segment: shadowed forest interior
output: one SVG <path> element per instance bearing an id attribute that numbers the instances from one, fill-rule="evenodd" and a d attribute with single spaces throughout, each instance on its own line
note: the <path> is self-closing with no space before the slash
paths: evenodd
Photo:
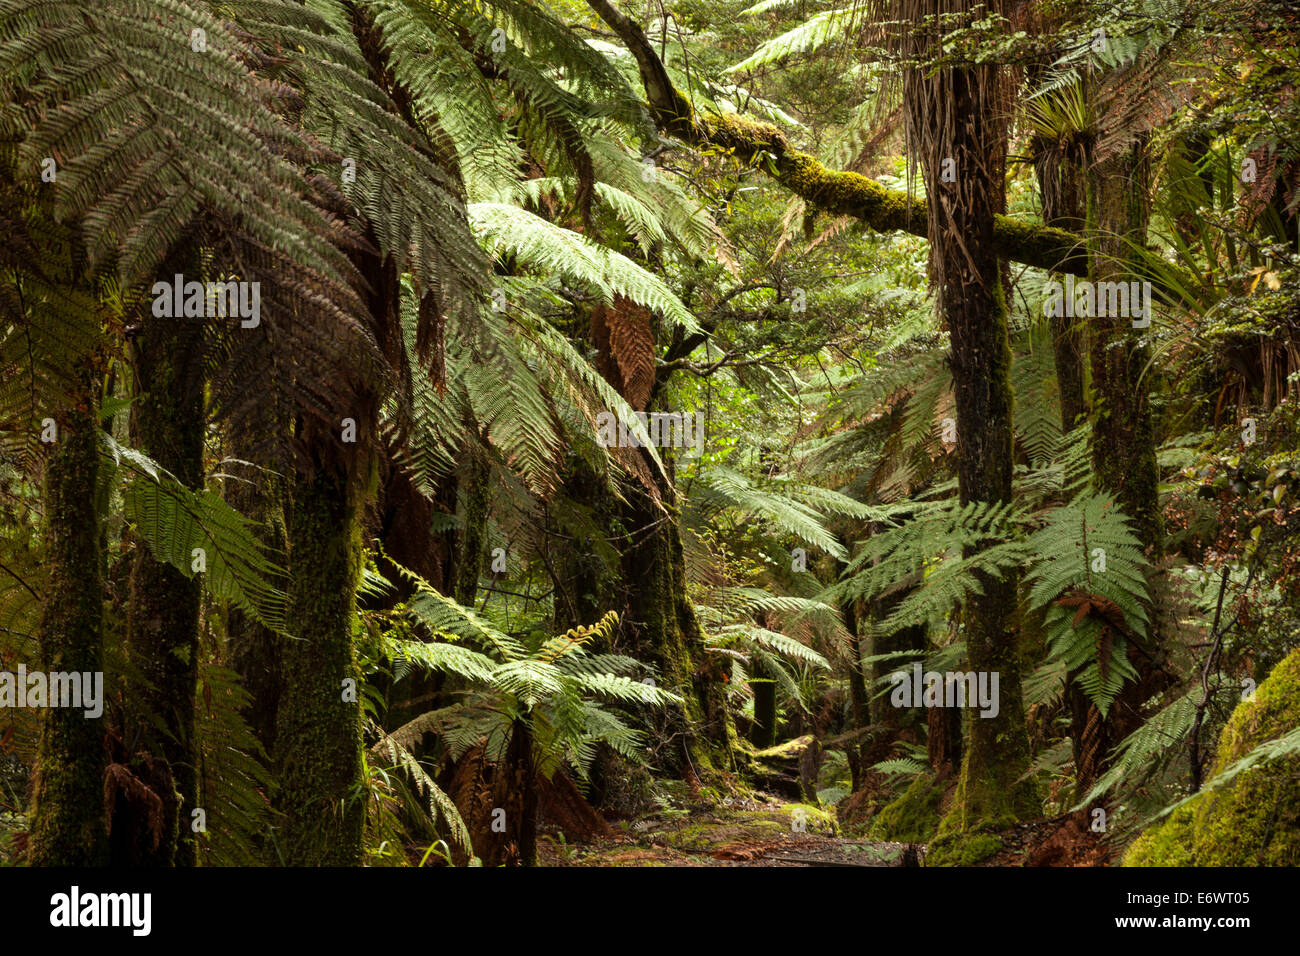
<path id="1" fill-rule="evenodd" d="M 1287 0 L 295 0 L 0 0 L 0 866 L 1296 866 L 1300 858 L 1300 5 Z"/>

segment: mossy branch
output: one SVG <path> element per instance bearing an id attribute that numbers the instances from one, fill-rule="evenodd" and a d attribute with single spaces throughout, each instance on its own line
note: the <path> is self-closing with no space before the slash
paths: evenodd
<path id="1" fill-rule="evenodd" d="M 902 231 L 927 239 L 927 201 L 884 186 L 855 172 L 829 170 L 811 154 L 795 149 L 777 127 L 731 115 L 703 115 L 694 110 L 686 96 L 673 85 L 665 67 L 640 26 L 617 10 L 609 0 L 587 0 L 589 6 L 623 41 L 636 60 L 656 127 L 664 133 L 696 146 L 712 146 L 729 151 L 740 161 L 760 169 L 821 212 L 855 217 L 879 231 Z M 1067 230 L 996 216 L 993 240 L 999 257 L 1047 270 L 1087 276 L 1087 256 L 1084 238 Z"/>

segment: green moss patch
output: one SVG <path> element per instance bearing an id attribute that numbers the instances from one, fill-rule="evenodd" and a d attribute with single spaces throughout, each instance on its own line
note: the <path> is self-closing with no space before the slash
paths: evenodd
<path id="1" fill-rule="evenodd" d="M 939 824 L 939 809 L 944 789 L 943 785 L 930 775 L 921 775 L 896 800 L 882 808 L 871 821 L 870 839 L 884 841 L 926 843 L 934 836 Z"/>
<path id="2" fill-rule="evenodd" d="M 1145 833 L 1128 848 L 1123 860 L 1125 866 L 1300 866 L 1300 755 L 1277 760 L 1245 771 L 1219 789 L 1208 789 Z M 1232 764 L 1259 745 L 1300 727 L 1300 649 L 1291 652 L 1258 688 L 1253 698 L 1238 705 L 1222 734 L 1207 787 Z"/>

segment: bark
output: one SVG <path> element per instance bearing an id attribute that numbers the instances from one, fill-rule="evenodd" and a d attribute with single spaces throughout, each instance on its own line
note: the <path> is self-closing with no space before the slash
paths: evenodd
<path id="1" fill-rule="evenodd" d="M 241 675 L 242 685 L 252 698 L 242 716 L 268 755 L 274 754 L 277 715 L 283 684 L 281 645 L 284 640 L 241 608 L 230 608 L 227 620 L 227 651 L 229 667 Z M 287 486 L 282 476 L 264 470 L 251 482 L 236 481 L 227 483 L 227 496 L 231 506 L 258 524 L 258 537 L 269 553 L 282 557 L 288 554 L 288 537 L 285 512 Z"/>
<path id="2" fill-rule="evenodd" d="M 675 494 L 668 482 L 659 487 L 663 508 L 640 486 L 629 483 L 625 490 L 623 523 L 628 532 L 622 548 L 622 576 L 627 604 L 623 622 L 631 644 L 629 655 L 654 664 L 665 687 L 683 697 L 685 707 L 669 721 L 668 734 L 679 742 L 673 749 L 671 770 L 696 772 L 730 762 L 732 728 L 722 691 L 724 674 L 721 664 L 706 659 L 702 631 L 686 591 L 684 556 L 676 516 Z"/>
<path id="3" fill-rule="evenodd" d="M 1041 146 L 1035 152 L 1035 171 L 1042 197 L 1043 219 L 1047 225 L 1073 232 L 1084 229 L 1085 191 L 1082 169 L 1067 157 Z M 1049 322 L 1053 344 L 1054 365 L 1057 377 L 1063 431 L 1068 432 L 1086 416 L 1085 385 L 1085 359 L 1087 347 L 1084 323 L 1074 318 L 1062 315 L 1050 317 Z"/>
<path id="4" fill-rule="evenodd" d="M 58 442 L 47 465 L 44 488 L 46 569 L 48 576 L 39 639 L 43 670 L 102 674 L 103 628 L 102 556 L 96 491 L 99 462 L 96 403 L 93 389 L 87 387 L 78 404 L 59 423 Z M 100 866 L 108 863 L 108 838 L 104 799 L 104 775 L 107 764 L 102 719 L 87 718 L 81 708 L 50 707 L 43 710 L 32 794 L 29 863 L 33 866 Z"/>
<path id="5" fill-rule="evenodd" d="M 1163 526 L 1159 500 L 1154 418 L 1149 397 L 1151 379 L 1142 377 L 1148 364 L 1147 330 L 1133 329 L 1130 317 L 1105 315 L 1092 318 L 1093 447 L 1092 461 L 1096 485 L 1115 495 L 1149 558 L 1158 561 L 1162 550 Z M 1091 282 L 1133 280 L 1132 250 L 1145 242 L 1148 213 L 1145 188 L 1151 174 L 1144 136 L 1120 153 L 1090 165 L 1088 172 L 1088 211 L 1091 246 Z M 1159 622 L 1153 616 L 1152 637 L 1149 648 L 1128 647 L 1140 679 L 1126 684 L 1105 718 L 1073 683 L 1070 690 L 1072 747 L 1076 765 L 1076 795 L 1082 798 L 1111 764 L 1111 749 L 1142 723 L 1141 704 L 1160 688 L 1163 673 L 1155 665 L 1159 644 L 1157 632 Z"/>
<path id="6" fill-rule="evenodd" d="M 459 483 L 463 503 L 462 526 L 458 536 L 458 552 L 455 573 L 455 601 L 467 607 L 472 607 L 475 601 L 483 564 L 487 522 L 490 509 L 490 475 L 485 451 L 471 443 L 464 448 L 465 460 Z"/>
<path id="7" fill-rule="evenodd" d="M 454 475 L 440 476 L 432 489 L 422 488 L 403 461 L 406 456 L 398 442 L 392 441 L 386 445 L 380 464 L 381 474 L 379 502 L 376 508 L 373 532 L 382 542 L 384 555 L 418 575 L 442 593 L 454 593 L 455 533 L 450 530 L 433 531 L 435 516 L 446 519 L 454 510 L 459 485 Z M 381 562 L 381 570 L 394 586 L 393 594 L 365 606 L 387 608 L 410 597 L 415 588 L 386 563 Z"/>
<path id="8" fill-rule="evenodd" d="M 290 637 L 283 642 L 283 684 L 277 715 L 276 760 L 279 782 L 275 805 L 284 818 L 279 846 L 288 865 L 358 865 L 361 861 L 365 809 L 363 796 L 361 712 L 358 701 L 361 676 L 353 648 L 352 631 L 361 554 L 356 480 L 339 467 L 318 462 L 311 472 L 304 470 L 291 477 L 288 534 L 291 578 L 286 619 Z"/>
<path id="9" fill-rule="evenodd" d="M 506 772 L 503 776 L 520 795 L 520 812 L 518 816 L 518 835 L 517 839 L 520 865 L 533 868 L 537 863 L 538 791 L 537 770 L 534 764 L 531 727 L 523 720 L 516 720 L 506 758 Z"/>
<path id="10" fill-rule="evenodd" d="M 1147 368 L 1150 330 L 1134 329 L 1130 318 L 1123 316 L 1097 316 L 1092 319 L 1093 444 L 1092 461 L 1098 485 L 1114 493 L 1126 514 L 1132 519 L 1135 532 L 1152 559 L 1159 557 L 1162 533 L 1153 416 L 1149 395 L 1151 378 L 1142 376 Z M 1143 245 L 1147 225 L 1146 186 L 1150 173 L 1145 141 L 1139 141 L 1124 151 L 1090 166 L 1088 205 L 1092 236 L 1090 280 L 1094 283 L 1109 281 L 1130 281 L 1136 277 L 1131 263 L 1133 244 Z"/>
<path id="11" fill-rule="evenodd" d="M 750 736 L 751 742 L 760 749 L 771 747 L 776 743 L 776 719 L 777 713 L 776 686 L 772 680 L 759 678 L 753 685 L 754 701 L 754 719 Z"/>
<path id="12" fill-rule="evenodd" d="M 1013 398 L 1009 378 L 1011 359 L 999 255 L 1003 248 L 994 241 L 996 217 L 1004 205 L 1005 106 L 996 65 L 912 71 L 905 76 L 904 95 L 911 141 L 916 145 L 930 205 L 931 278 L 950 337 L 957 424 L 957 466 L 961 502 L 1005 502 L 1011 499 L 1013 454 Z M 1019 674 L 1017 581 L 1009 572 L 998 578 L 981 574 L 981 592 L 969 597 L 961 620 L 971 670 L 1000 674 L 1000 706 L 996 717 L 982 717 L 969 707 L 961 782 L 948 819 L 949 830 L 963 831 L 1029 817 L 1040 810 L 1032 781 L 1018 782 L 1028 767 L 1029 755 Z M 961 0 L 925 0 L 914 5 L 913 22 L 967 9 Z M 913 55 L 931 56 L 939 38 L 918 33 L 911 38 Z"/>
<path id="13" fill-rule="evenodd" d="M 201 590 L 199 579 L 155 558 L 146 546 L 138 545 L 132 569 L 126 631 L 129 654 L 140 679 L 130 687 L 128 699 L 136 727 L 127 734 L 141 734 L 133 760 L 146 753 L 161 779 L 175 782 L 160 793 L 164 826 L 159 845 L 134 863 L 147 866 L 192 866 L 197 864 L 197 841 L 190 824 L 191 811 L 198 806 L 198 760 L 195 748 L 195 705 Z M 202 457 L 205 428 L 201 322 L 177 318 L 155 318 L 151 314 L 144 316 L 136 353 L 136 368 L 141 395 L 134 408 L 134 436 L 137 446 L 192 490 L 203 485 Z"/>
<path id="14" fill-rule="evenodd" d="M 848 655 L 846 678 L 849 688 L 852 719 L 851 731 L 865 731 L 872 723 L 870 700 L 862 660 L 862 645 L 859 635 L 859 627 L 856 600 L 849 600 L 842 605 L 842 613 L 848 637 Z M 846 745 L 847 760 L 850 770 L 852 791 L 856 793 L 864 784 L 867 765 L 864 759 L 864 745 L 860 738 L 855 738 Z"/>

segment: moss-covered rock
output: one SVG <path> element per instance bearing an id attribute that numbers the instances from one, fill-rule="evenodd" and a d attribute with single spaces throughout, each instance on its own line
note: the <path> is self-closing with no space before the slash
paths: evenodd
<path id="1" fill-rule="evenodd" d="M 1193 866 L 1194 862 L 1190 848 L 1194 842 L 1192 829 L 1193 807 L 1185 806 L 1175 811 L 1163 825 L 1151 828 L 1130 846 L 1123 859 L 1124 866 Z"/>
<path id="2" fill-rule="evenodd" d="M 936 839 L 929 847 L 926 856 L 926 866 L 968 866 L 977 864 L 993 856 L 1003 847 L 1003 840 L 998 834 L 990 832 L 955 832 Z"/>
<path id="3" fill-rule="evenodd" d="M 935 834 L 939 821 L 939 808 L 944 788 L 932 775 L 920 775 L 896 800 L 882 808 L 872 821 L 870 832 L 870 839 L 882 841 L 923 843 L 929 841 Z"/>
<path id="4" fill-rule="evenodd" d="M 1248 770 L 1218 790 L 1211 789 L 1217 776 L 1251 750 L 1300 726 L 1300 649 L 1291 652 L 1257 689 L 1253 698 L 1238 705 L 1223 732 L 1206 791 L 1142 835 L 1126 852 L 1123 863 L 1130 866 L 1300 866 L 1300 755 L 1278 760 Z"/>

